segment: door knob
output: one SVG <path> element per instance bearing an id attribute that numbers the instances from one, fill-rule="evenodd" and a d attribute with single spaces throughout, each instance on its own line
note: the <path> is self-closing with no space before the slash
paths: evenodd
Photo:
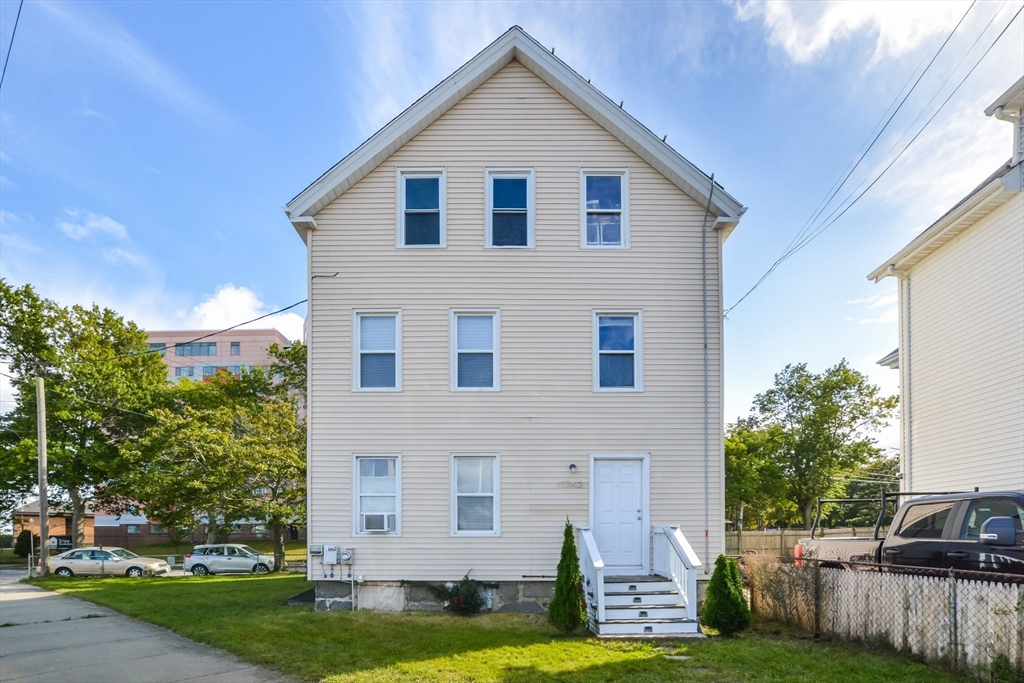
<path id="1" fill-rule="evenodd" d="M 641 509 L 637 509 L 637 511 L 635 511 L 639 514 L 643 512 L 642 511 Z"/>

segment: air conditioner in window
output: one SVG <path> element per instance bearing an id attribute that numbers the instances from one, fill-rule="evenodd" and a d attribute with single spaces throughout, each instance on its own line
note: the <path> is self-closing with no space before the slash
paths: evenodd
<path id="1" fill-rule="evenodd" d="M 390 524 L 390 516 L 386 514 L 362 514 L 363 530 L 367 532 L 387 532 L 391 531 Z"/>

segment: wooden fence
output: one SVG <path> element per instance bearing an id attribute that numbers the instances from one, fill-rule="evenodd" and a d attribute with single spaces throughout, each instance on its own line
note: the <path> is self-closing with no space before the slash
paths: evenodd
<path id="1" fill-rule="evenodd" d="M 1024 585 L 963 579 L 952 576 L 928 576 L 786 565 L 762 560 L 751 567 L 753 607 L 757 613 L 819 633 L 855 640 L 885 640 L 899 650 L 916 654 L 931 662 L 940 662 L 977 675 L 990 675 L 992 671 L 1012 670 L 1010 681 L 1024 676 Z"/>
<path id="2" fill-rule="evenodd" d="M 803 529 L 786 529 L 770 531 L 761 530 L 755 531 L 725 531 L 726 543 L 726 554 L 735 556 L 751 551 L 759 555 L 765 555 L 777 557 L 792 557 L 794 547 L 800 538 L 807 538 L 810 534 L 809 530 Z M 837 529 L 819 530 L 815 536 L 838 537 L 847 537 L 851 536 L 864 537 L 873 535 L 873 527 L 859 528 L 848 527 Z"/>

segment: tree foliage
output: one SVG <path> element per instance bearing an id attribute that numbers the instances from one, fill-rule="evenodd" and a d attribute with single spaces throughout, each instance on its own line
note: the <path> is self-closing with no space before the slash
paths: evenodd
<path id="1" fill-rule="evenodd" d="M 755 397 L 751 416 L 731 426 L 726 440 L 727 504 L 734 507 L 753 506 L 754 517 L 771 518 L 785 524 L 797 515 L 807 529 L 812 523 L 817 498 L 839 496 L 846 489 L 844 477 L 880 457 L 881 453 L 871 434 L 887 425 L 897 406 L 897 396 L 881 396 L 880 389 L 843 361 L 819 374 L 808 371 L 806 364 L 788 365 L 775 376 L 773 387 Z"/>
<path id="2" fill-rule="evenodd" d="M 575 542 L 573 527 L 567 518 L 563 533 L 563 542 L 560 559 L 557 568 L 554 596 L 548 608 L 548 619 L 556 628 L 564 633 L 571 633 L 587 622 L 582 575 L 580 570 L 578 553 Z"/>
<path id="3" fill-rule="evenodd" d="M 45 378 L 47 422 L 48 478 L 56 496 L 66 496 L 71 502 L 75 546 L 84 544 L 84 509 L 98 487 L 104 484 L 118 464 L 120 446 L 135 439 L 151 421 L 144 412 L 166 383 L 166 369 L 157 355 L 148 352 L 147 333 L 111 310 L 98 307 L 64 306 L 39 296 L 30 285 L 15 289 L 0 279 L 0 357 L 8 364 L 17 401 L 14 409 L 0 416 L 0 475 L 7 499 L 28 493 L 36 480 L 37 427 L 35 377 Z"/>
<path id="4" fill-rule="evenodd" d="M 730 636 L 750 627 L 751 620 L 750 611 L 742 591 L 742 585 L 738 568 L 735 561 L 722 554 L 716 559 L 714 572 L 708 584 L 705 598 L 700 615 L 702 624 L 717 630 L 722 636 Z"/>

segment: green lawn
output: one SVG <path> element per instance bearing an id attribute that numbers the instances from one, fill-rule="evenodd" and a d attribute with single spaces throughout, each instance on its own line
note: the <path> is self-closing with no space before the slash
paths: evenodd
<path id="1" fill-rule="evenodd" d="M 6 548 L 4 549 L 0 549 L 0 565 L 14 565 L 27 566 L 27 558 L 24 558 L 14 555 L 12 548 Z"/>
<path id="2" fill-rule="evenodd" d="M 196 544 L 188 542 L 183 542 L 176 547 L 170 544 L 154 544 L 130 548 L 131 551 L 139 555 L 161 558 L 167 555 L 183 555 L 189 552 Z M 285 541 L 285 547 L 286 561 L 294 562 L 306 560 L 306 541 Z M 263 553 L 273 554 L 273 540 L 252 540 L 250 541 L 227 541 L 247 545 Z"/>
<path id="3" fill-rule="evenodd" d="M 316 613 L 309 607 L 287 607 L 284 600 L 310 587 L 301 576 L 271 575 L 252 577 L 36 580 L 38 585 L 110 607 L 140 619 L 171 628 L 181 635 L 228 650 L 246 661 L 267 666 L 309 681 L 480 681 L 500 683 L 621 681 L 650 682 L 675 681 L 776 683 L 784 681 L 864 683 L 882 681 L 942 683 L 959 679 L 907 659 L 833 644 L 814 643 L 807 635 L 764 624 L 740 638 L 671 642 L 604 641 L 588 636 L 562 637 L 552 630 L 540 616 L 494 614 L 468 618 L 440 614 L 351 612 Z M 685 661 L 668 660 L 659 648 L 669 646 L 691 658 Z"/>

